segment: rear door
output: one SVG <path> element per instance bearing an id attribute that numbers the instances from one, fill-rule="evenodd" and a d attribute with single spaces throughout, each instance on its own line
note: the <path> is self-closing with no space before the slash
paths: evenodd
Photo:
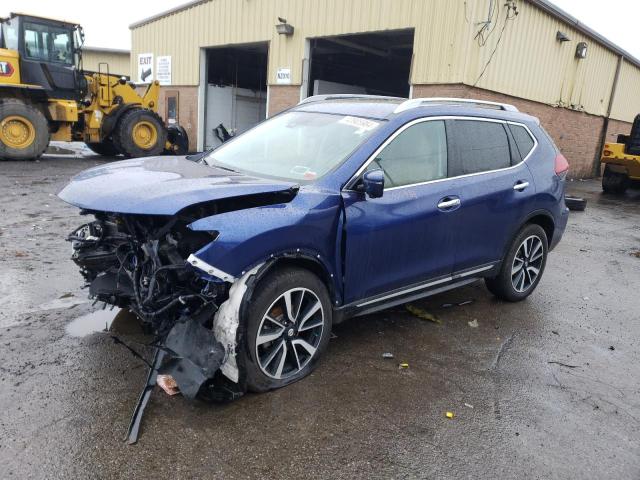
<path id="1" fill-rule="evenodd" d="M 448 128 L 451 133 L 454 153 L 450 162 L 450 175 L 455 177 L 455 192 L 460 198 L 461 205 L 456 214 L 457 245 L 454 272 L 486 266 L 501 259 L 506 248 L 529 210 L 530 201 L 535 193 L 535 185 L 531 174 L 519 152 L 507 123 L 488 119 L 457 119 L 449 121 Z"/>
<path id="2" fill-rule="evenodd" d="M 451 192 L 451 183 L 446 181 L 448 166 L 447 135 L 445 121 L 424 119 L 409 124 L 399 130 L 374 153 L 366 169 L 382 169 L 385 174 L 385 189 L 382 198 L 370 198 L 354 189 L 343 191 L 346 216 L 345 275 L 345 299 L 347 303 L 387 292 L 449 274 L 453 266 L 455 246 L 453 240 L 452 217 L 457 207 L 455 200 L 447 206 L 441 206 Z"/>

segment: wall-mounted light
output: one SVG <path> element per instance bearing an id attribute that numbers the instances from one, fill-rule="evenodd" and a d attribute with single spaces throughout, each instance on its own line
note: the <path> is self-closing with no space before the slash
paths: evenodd
<path id="1" fill-rule="evenodd" d="M 576 58 L 581 59 L 585 59 L 587 56 L 588 45 L 584 42 L 580 42 L 577 44 L 576 51 Z"/>
<path id="2" fill-rule="evenodd" d="M 276 25 L 277 34 L 289 36 L 293 35 L 294 31 L 294 27 L 291 25 L 287 23 L 286 19 L 279 17 L 278 18 L 278 19 L 280 23 Z"/>
<path id="3" fill-rule="evenodd" d="M 566 42 L 571 40 L 570 39 L 564 32 L 558 31 L 557 30 L 556 39 L 556 40 L 562 43 L 562 42 Z"/>

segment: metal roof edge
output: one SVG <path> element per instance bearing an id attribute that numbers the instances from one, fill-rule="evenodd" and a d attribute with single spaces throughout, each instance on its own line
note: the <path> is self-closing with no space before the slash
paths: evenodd
<path id="1" fill-rule="evenodd" d="M 555 17 L 563 21 L 587 36 L 590 37 L 615 53 L 622 56 L 631 63 L 640 68 L 640 60 L 635 57 L 627 51 L 623 49 L 603 36 L 548 0 L 527 0 L 528 2 Z"/>
<path id="2" fill-rule="evenodd" d="M 192 0 L 188 2 L 177 6 L 154 15 L 145 18 L 139 21 L 133 23 L 128 26 L 131 30 L 144 25 L 168 16 L 191 8 L 211 1 L 213 0 Z"/>

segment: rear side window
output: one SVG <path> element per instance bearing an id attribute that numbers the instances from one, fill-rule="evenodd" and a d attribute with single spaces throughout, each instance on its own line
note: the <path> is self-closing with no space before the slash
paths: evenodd
<path id="1" fill-rule="evenodd" d="M 509 127 L 514 138 L 519 152 L 522 159 L 526 158 L 533 148 L 535 143 L 533 139 L 527 130 L 527 129 L 522 126 L 509 124 Z"/>
<path id="2" fill-rule="evenodd" d="M 403 131 L 381 151 L 369 165 L 367 170 L 371 170 L 381 168 L 385 175 L 385 188 L 389 188 L 419 183 L 438 179 L 447 178 L 447 142 L 445 122 L 440 120 L 434 120 L 417 123 Z"/>
<path id="3" fill-rule="evenodd" d="M 457 154 L 455 164 L 451 170 L 450 177 L 500 169 L 511 166 L 511 155 L 507 133 L 502 123 L 472 120 L 454 120 L 453 127 L 455 132 L 454 148 Z"/>

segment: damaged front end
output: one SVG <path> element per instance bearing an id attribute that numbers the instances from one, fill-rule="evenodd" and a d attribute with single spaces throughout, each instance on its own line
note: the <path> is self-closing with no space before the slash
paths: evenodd
<path id="1" fill-rule="evenodd" d="M 94 214 L 95 220 L 80 227 L 68 237 L 73 249 L 72 259 L 79 267 L 89 289 L 89 296 L 96 301 L 130 310 L 138 316 L 147 330 L 156 337 L 152 345 L 164 353 L 157 373 L 170 375 L 175 379 L 182 394 L 189 398 L 195 398 L 200 391 L 207 390 L 205 396 L 221 401 L 233 399 L 242 394 L 236 373 L 233 383 L 218 371 L 228 358 L 228 349 L 216 337 L 213 330 L 214 317 L 220 305 L 228 299 L 230 283 L 221 278 L 204 272 L 187 261 L 191 254 L 216 239 L 218 232 L 191 231 L 187 226 L 193 219 L 175 216 L 82 212 Z"/>

